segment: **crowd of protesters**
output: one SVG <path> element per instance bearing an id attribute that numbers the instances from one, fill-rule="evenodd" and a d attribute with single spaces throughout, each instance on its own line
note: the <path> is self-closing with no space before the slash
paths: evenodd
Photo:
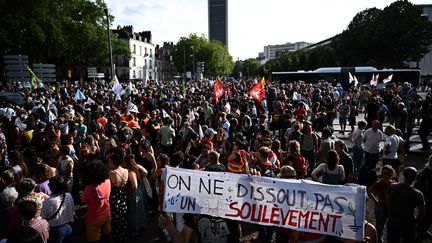
<path id="1" fill-rule="evenodd" d="M 126 82 L 120 90 L 103 81 L 75 82 L 63 82 L 38 90 L 23 89 L 21 93 L 25 101 L 23 106 L 4 101 L 0 110 L 1 127 L 0 134 L 0 238 L 13 243 L 37 238 L 42 242 L 72 242 L 73 222 L 80 216 L 75 214 L 76 207 L 86 207 L 85 219 L 86 237 L 89 242 L 121 242 L 144 233 L 149 223 L 150 215 L 159 215 L 159 225 L 166 242 L 239 242 L 242 232 L 240 222 L 203 215 L 161 213 L 161 204 L 164 185 L 161 177 L 163 168 L 167 166 L 196 170 L 228 172 L 289 179 L 309 179 L 332 185 L 355 183 L 367 186 L 369 196 L 375 202 L 376 225 L 365 222 L 365 242 L 381 242 L 386 224 L 388 242 L 410 242 L 430 236 L 428 230 L 432 222 L 431 201 L 432 158 L 421 172 L 409 166 L 403 170 L 403 180 L 398 183 L 400 166 L 406 159 L 414 129 L 418 125 L 423 150 L 430 151 L 430 145 L 427 139 L 432 125 L 432 92 L 422 98 L 409 83 L 393 84 L 379 90 L 368 85 L 346 87 L 325 82 L 307 84 L 303 82 L 265 84 L 266 94 L 260 103 L 248 96 L 248 91 L 257 81 L 226 82 L 224 95 L 217 100 L 213 95 L 213 82 L 207 80 L 187 82 Z M 258 242 L 351 242 L 345 239 L 266 226 L 258 226 Z M 335 132 L 334 121 L 337 117 L 340 127 L 339 133 Z M 346 141 L 353 145 L 350 153 Z M 364 119 L 358 119 L 360 113 L 364 113 Z"/>

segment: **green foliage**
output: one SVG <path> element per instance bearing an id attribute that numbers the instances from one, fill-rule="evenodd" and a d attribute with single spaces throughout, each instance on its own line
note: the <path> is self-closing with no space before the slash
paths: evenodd
<path id="1" fill-rule="evenodd" d="M 0 47 L 0 54 L 28 54 L 31 62 L 55 63 L 59 66 L 72 66 L 105 65 L 109 63 L 108 40 L 106 25 L 106 16 L 104 10 L 107 6 L 103 0 L 39 0 L 35 1 L 21 0 L 0 0 Z M 126 44 L 112 36 L 113 53 L 130 56 L 129 50 Z M 111 23 L 114 16 L 110 16 Z"/>
<path id="2" fill-rule="evenodd" d="M 254 76 L 261 75 L 263 75 L 260 73 L 261 67 L 261 62 L 253 58 L 249 58 L 251 59 L 245 59 L 247 60 L 243 61 L 242 68 L 243 76 L 248 79 Z"/>
<path id="3" fill-rule="evenodd" d="M 204 62 L 204 75 L 208 76 L 223 75 L 231 74 L 234 67 L 233 60 L 226 47 L 224 47 L 222 43 L 217 41 L 209 41 L 203 36 L 198 36 L 195 34 L 190 34 L 188 38 L 182 36 L 175 46 L 172 54 L 173 56 L 173 60 L 178 70 L 182 72 L 187 71 L 193 71 L 193 61 L 198 62 Z"/>
<path id="4" fill-rule="evenodd" d="M 405 0 L 401 0 L 393 3 L 382 10 L 374 8 L 365 10 L 357 14 L 353 19 L 345 31 L 335 38 L 332 45 L 335 50 L 338 60 L 341 66 L 351 66 L 370 65 L 382 68 L 383 67 L 399 68 L 405 66 L 406 61 L 419 61 L 428 50 L 428 47 L 432 41 L 432 23 L 422 16 L 422 12 L 420 8 Z"/>

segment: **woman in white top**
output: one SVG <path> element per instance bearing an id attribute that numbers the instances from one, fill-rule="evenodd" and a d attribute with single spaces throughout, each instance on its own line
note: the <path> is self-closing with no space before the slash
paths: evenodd
<path id="1" fill-rule="evenodd" d="M 66 184 L 63 177 L 57 176 L 49 179 L 49 186 L 52 193 L 48 199 L 44 201 L 43 206 L 41 212 L 41 217 L 47 219 L 50 226 L 50 233 L 49 242 L 56 242 L 60 243 L 65 242 L 72 242 L 72 225 L 74 221 L 74 201 L 70 193 L 66 192 Z"/>
<path id="2" fill-rule="evenodd" d="M 329 150 L 326 157 L 326 162 L 321 164 L 316 168 L 312 171 L 312 175 L 313 180 L 317 181 L 321 181 L 322 183 L 327 184 L 337 185 L 344 181 L 345 177 L 344 167 L 341 165 L 339 165 L 339 157 L 338 153 L 334 150 Z"/>

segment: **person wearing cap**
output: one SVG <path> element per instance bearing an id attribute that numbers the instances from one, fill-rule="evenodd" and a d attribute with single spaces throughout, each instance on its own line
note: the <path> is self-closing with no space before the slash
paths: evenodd
<path id="1" fill-rule="evenodd" d="M 416 238 L 416 227 L 417 223 L 421 223 L 424 218 L 425 212 L 425 201 L 423 193 L 417 189 L 412 185 L 416 178 L 418 170 L 413 167 L 406 167 L 403 171 L 403 181 L 399 183 L 390 185 L 390 186 L 387 192 L 386 203 L 388 210 L 387 237 L 388 242 L 392 243 L 395 242 L 415 242 Z"/>

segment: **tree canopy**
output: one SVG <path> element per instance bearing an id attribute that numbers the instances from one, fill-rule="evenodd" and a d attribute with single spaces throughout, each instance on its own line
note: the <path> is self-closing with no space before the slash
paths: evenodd
<path id="1" fill-rule="evenodd" d="M 332 44 L 341 66 L 370 65 L 378 67 L 387 67 L 396 68 L 405 66 L 407 61 L 412 61 L 417 62 L 428 52 L 428 48 L 432 41 L 432 23 L 426 18 L 422 16 L 421 8 L 405 0 L 401 0 L 393 3 L 382 10 L 374 8 L 365 10 L 360 12 L 354 17 L 346 30 L 336 37 Z"/>
<path id="2" fill-rule="evenodd" d="M 198 62 L 204 62 L 204 74 L 208 76 L 223 75 L 231 74 L 234 66 L 233 60 L 226 47 L 221 42 L 215 41 L 209 41 L 203 36 L 198 36 L 195 34 L 191 34 L 187 37 L 182 37 L 175 46 L 173 52 L 173 60 L 178 70 L 184 71 L 193 71 L 193 61 Z"/>
<path id="3" fill-rule="evenodd" d="M 104 10 L 107 6 L 103 0 L 39 0 L 35 1 L 21 0 L 0 0 L 0 47 L 0 54 L 28 54 L 30 62 L 54 63 L 60 66 L 68 66 L 105 65 L 109 63 L 108 44 L 108 39 L 106 27 L 106 15 Z M 129 48 L 126 43 L 112 36 L 113 55 L 118 54 L 130 56 Z M 110 15 L 111 24 L 114 18 Z"/>

